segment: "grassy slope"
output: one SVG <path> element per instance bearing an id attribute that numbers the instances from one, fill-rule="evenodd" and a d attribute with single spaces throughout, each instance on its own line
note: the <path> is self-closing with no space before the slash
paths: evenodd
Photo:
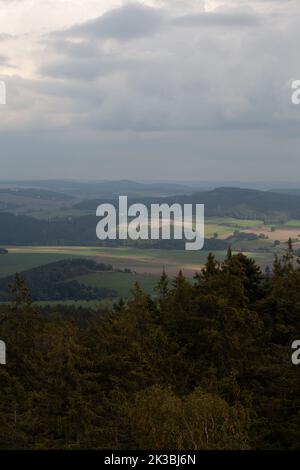
<path id="1" fill-rule="evenodd" d="M 55 261 L 62 259 L 66 259 L 78 256 L 83 257 L 91 257 L 101 262 L 112 264 L 114 268 L 129 268 L 140 273 L 145 273 L 159 275 L 164 266 L 170 274 L 174 274 L 181 268 L 191 275 L 205 263 L 208 253 L 207 251 L 193 252 L 170 250 L 145 250 L 130 248 L 121 248 L 115 249 L 88 247 L 16 247 L 9 249 L 9 255 L 3 255 L 0 259 L 0 275 L 4 276 L 12 273 L 16 271 L 23 271 L 32 267 Z M 258 253 L 251 253 L 251 256 L 259 260 L 269 259 L 271 254 Z M 216 257 L 221 260 L 227 253 L 220 251 L 215 253 Z"/>
<path id="2" fill-rule="evenodd" d="M 158 278 L 157 276 L 138 274 L 135 275 L 123 273 L 113 273 L 96 273 L 88 275 L 82 276 L 76 278 L 77 281 L 86 285 L 94 287 L 102 287 L 112 289 L 117 291 L 120 297 L 128 297 L 129 294 L 133 287 L 135 282 L 138 282 L 145 292 L 152 293 L 155 286 L 157 284 Z"/>
<path id="3" fill-rule="evenodd" d="M 300 228 L 300 220 L 289 220 L 285 225 L 285 226 L 295 228 Z"/>
<path id="4" fill-rule="evenodd" d="M 0 278 L 15 274 L 17 272 L 21 272 L 29 269 L 38 267 L 48 263 L 59 261 L 63 259 L 72 258 L 75 256 L 63 253 L 50 253 L 28 252 L 20 252 L 16 253 L 11 251 L 8 255 L 0 255 Z"/>
<path id="5" fill-rule="evenodd" d="M 90 257 L 103 262 L 112 264 L 116 268 L 128 268 L 138 272 L 139 281 L 145 289 L 149 291 L 164 267 L 170 275 L 174 275 L 181 268 L 190 276 L 204 264 L 208 253 L 204 251 L 198 252 L 192 252 L 169 250 L 143 250 L 132 248 L 123 248 L 113 249 L 90 247 L 11 247 L 8 255 L 0 256 L 0 278 L 48 263 L 75 257 Z M 244 230 L 260 232 L 260 230 L 268 230 L 269 227 L 264 226 L 263 222 L 255 220 L 240 220 L 229 217 L 225 218 L 215 217 L 206 219 L 206 236 L 212 236 L 216 232 L 222 239 L 232 234 L 234 230 Z M 117 288 L 121 295 L 127 294 L 133 283 L 132 276 L 116 273 L 108 273 L 100 279 L 101 274 L 84 280 L 96 284 L 101 280 L 103 287 L 110 287 Z M 273 242 L 260 240 L 252 242 L 240 242 L 238 248 L 250 253 L 262 266 L 272 263 L 273 257 L 272 253 L 255 253 L 257 246 L 271 246 Z M 287 225 L 291 227 L 300 226 L 300 221 L 290 221 Z M 217 259 L 224 259 L 225 252 L 215 252 Z M 275 237 L 280 236 L 276 231 Z"/>
<path id="6" fill-rule="evenodd" d="M 34 211 L 26 213 L 26 215 L 33 217 L 40 220 L 50 220 L 63 219 L 81 217 L 88 215 L 95 215 L 95 211 L 81 210 L 74 209 L 70 209 L 66 209 L 48 210 Z"/>

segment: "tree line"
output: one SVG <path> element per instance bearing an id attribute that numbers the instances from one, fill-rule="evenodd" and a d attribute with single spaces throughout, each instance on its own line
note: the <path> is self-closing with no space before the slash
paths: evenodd
<path id="1" fill-rule="evenodd" d="M 7 344 L 7 366 L 0 366 L 0 449 L 176 449 L 180 450 L 213 449 L 300 449 L 300 380 L 299 369 L 291 363 L 291 345 L 300 333 L 300 270 L 290 241 L 287 251 L 281 259 L 276 258 L 271 272 L 266 277 L 253 260 L 242 254 L 232 254 L 229 248 L 225 261 L 219 263 L 211 253 L 205 265 L 191 282 L 181 272 L 171 281 L 164 271 L 153 296 L 146 295 L 137 283 L 128 302 L 118 301 L 113 308 L 92 312 L 60 306 L 52 309 L 33 308 L 29 289 L 19 277 L 12 288 L 14 299 L 10 307 L 2 307 L 0 318 L 0 338 Z"/>
<path id="2" fill-rule="evenodd" d="M 110 288 L 96 287 L 86 285 L 80 282 L 80 276 L 93 273 L 112 271 L 113 267 L 110 264 L 98 263 L 92 260 L 76 258 L 46 264 L 26 271 L 22 273 L 22 278 L 31 292 L 32 301 L 42 301 L 89 300 L 98 300 L 117 297 L 117 292 Z M 12 300 L 13 294 L 9 287 L 13 284 L 14 276 L 10 276 L 0 279 L 0 301 L 8 301 Z"/>

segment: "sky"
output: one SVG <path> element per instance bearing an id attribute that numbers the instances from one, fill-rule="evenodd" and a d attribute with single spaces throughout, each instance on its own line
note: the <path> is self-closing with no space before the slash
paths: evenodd
<path id="1" fill-rule="evenodd" d="M 291 104 L 292 82 L 300 79 L 300 0 L 38 0 L 0 0 L 0 79 L 6 83 L 7 105 L 0 105 L 0 179 L 49 179 L 56 178 L 89 179 L 275 181 L 299 182 L 300 120 L 300 106 Z"/>

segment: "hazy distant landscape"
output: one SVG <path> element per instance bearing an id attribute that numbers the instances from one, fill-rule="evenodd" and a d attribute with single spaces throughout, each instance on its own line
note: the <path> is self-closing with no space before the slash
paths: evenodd
<path id="1" fill-rule="evenodd" d="M 224 259 L 228 246 L 235 252 L 242 252 L 256 260 L 263 270 L 271 269 L 275 256 L 283 254 L 289 237 L 293 240 L 295 251 L 300 250 L 300 196 L 296 189 L 259 190 L 235 187 L 222 187 L 209 190 L 195 183 L 139 183 L 131 181 L 101 182 L 43 181 L 2 182 L 0 186 L 0 247 L 7 250 L 7 254 L 0 255 L 0 295 L 5 285 L 1 281 L 17 272 L 25 276 L 28 271 L 66 260 L 85 259 L 112 265 L 114 272 L 104 273 L 86 272 L 76 277 L 77 281 L 88 288 L 107 289 L 114 293 L 114 297 L 128 297 L 136 280 L 150 293 L 164 268 L 170 276 L 175 276 L 180 269 L 190 278 L 203 266 L 210 251 L 220 260 Z M 154 202 L 205 204 L 205 247 L 201 252 L 185 252 L 183 243 L 177 241 L 121 242 L 100 242 L 96 237 L 96 209 L 99 204 L 107 201 L 116 204 L 119 194 L 128 194 L 130 203 L 139 202 L 149 205 Z M 64 301 L 74 300 L 71 294 Z"/>

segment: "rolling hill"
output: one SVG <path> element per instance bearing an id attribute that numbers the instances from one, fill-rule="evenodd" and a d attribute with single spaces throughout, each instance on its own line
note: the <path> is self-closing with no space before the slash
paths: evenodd
<path id="1" fill-rule="evenodd" d="M 191 195 L 180 195 L 162 198 L 144 198 L 137 201 L 133 198 L 129 198 L 129 204 L 136 202 L 144 203 L 149 207 L 151 203 L 166 203 L 170 204 L 174 203 L 187 204 L 205 204 L 205 216 L 210 216 L 233 217 L 243 219 L 261 219 L 269 222 L 274 221 L 284 221 L 288 219 L 300 219 L 300 195 L 296 194 L 288 194 L 248 189 L 221 187 L 213 190 L 195 193 Z M 102 201 L 98 199 L 94 199 L 81 202 L 72 207 L 78 209 L 95 210 Z"/>

